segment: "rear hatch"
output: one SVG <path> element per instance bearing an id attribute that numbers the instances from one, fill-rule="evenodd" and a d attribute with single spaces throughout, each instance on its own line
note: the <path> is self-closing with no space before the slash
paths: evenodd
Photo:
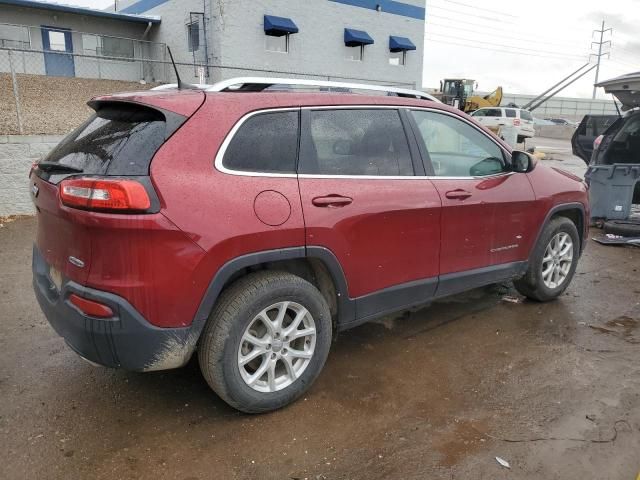
<path id="1" fill-rule="evenodd" d="M 38 220 L 36 246 L 50 267 L 49 276 L 55 285 L 64 277 L 84 284 L 90 269 L 92 228 L 101 221 L 101 216 L 93 212 L 92 204 L 82 205 L 82 193 L 89 190 L 91 196 L 97 191 L 71 185 L 70 195 L 63 194 L 63 186 L 75 182 L 88 182 L 92 186 L 103 180 L 110 182 L 131 180 L 132 185 L 147 192 L 149 203 L 132 212 L 122 210 L 117 213 L 151 213 L 159 211 L 159 202 L 149 178 L 150 163 L 156 152 L 163 144 L 202 104 L 205 97 L 202 92 L 147 92 L 99 97 L 88 103 L 96 111 L 88 120 L 62 140 L 58 146 L 32 170 L 30 177 L 32 198 L 36 208 Z M 68 198 L 81 200 L 79 204 L 69 206 Z M 63 195 L 67 204 L 62 204 Z"/>
<path id="2" fill-rule="evenodd" d="M 623 111 L 629 110 L 635 108 L 640 107 L 640 72 L 635 72 L 598 83 L 596 86 L 604 88 L 605 92 L 613 95 L 621 102 Z"/>

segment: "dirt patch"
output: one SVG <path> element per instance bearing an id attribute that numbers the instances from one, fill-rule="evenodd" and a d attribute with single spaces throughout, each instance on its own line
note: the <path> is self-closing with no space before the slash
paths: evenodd
<path id="1" fill-rule="evenodd" d="M 26 219 L 32 217 L 31 215 L 11 215 L 7 216 L 0 216 L 0 228 L 1 228 L 12 222 L 17 221 L 15 220 Z"/>
<path id="2" fill-rule="evenodd" d="M 146 90 L 156 85 L 122 81 L 43 76 L 39 75 L 17 74 L 24 134 L 44 134 L 51 135 L 68 133 L 82 123 L 93 111 L 85 104 L 94 96 L 117 92 Z M 0 74 L 0 135 L 14 135 L 19 133 L 11 78 L 10 74 Z"/>
<path id="3" fill-rule="evenodd" d="M 608 334 L 622 338 L 629 343 L 636 344 L 640 343 L 640 339 L 635 338 L 636 329 L 640 326 L 640 322 L 636 319 L 625 315 L 622 315 L 605 323 L 606 327 L 595 325 L 589 325 L 590 328 L 601 334 Z"/>
<path id="4" fill-rule="evenodd" d="M 475 422 L 464 420 L 456 420 L 452 431 L 446 434 L 435 443 L 434 447 L 442 456 L 438 463 L 445 467 L 451 467 L 455 465 L 463 458 L 481 449 L 486 441 L 485 435 L 482 433 L 487 427 L 486 422 L 482 421 Z"/>

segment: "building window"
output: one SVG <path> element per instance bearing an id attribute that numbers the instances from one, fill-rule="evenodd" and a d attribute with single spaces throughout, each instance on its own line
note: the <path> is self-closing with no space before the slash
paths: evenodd
<path id="1" fill-rule="evenodd" d="M 279 36 L 265 35 L 265 49 L 270 52 L 289 53 L 289 33 L 284 35 Z"/>
<path id="2" fill-rule="evenodd" d="M 396 52 L 390 52 L 389 59 L 389 64 L 391 65 L 402 66 L 406 65 L 406 51 L 402 50 L 404 51 Z"/>
<path id="3" fill-rule="evenodd" d="M 83 50 L 85 54 L 92 55 L 98 55 L 99 51 L 98 42 L 99 37 L 94 35 L 86 34 L 82 34 L 82 40 Z"/>
<path id="4" fill-rule="evenodd" d="M 345 59 L 353 61 L 363 61 L 364 55 L 364 45 L 359 45 L 352 47 L 345 47 Z"/>
<path id="5" fill-rule="evenodd" d="M 130 59 L 134 58 L 134 44 L 133 40 L 114 37 L 100 37 L 102 46 L 101 51 L 101 56 L 112 57 L 117 57 Z"/>
<path id="6" fill-rule="evenodd" d="M 66 51 L 66 41 L 64 32 L 54 31 L 48 31 L 50 45 L 49 49 L 55 51 Z"/>
<path id="7" fill-rule="evenodd" d="M 199 23 L 198 21 L 187 24 L 188 48 L 189 52 L 197 51 L 200 47 L 200 32 Z"/>

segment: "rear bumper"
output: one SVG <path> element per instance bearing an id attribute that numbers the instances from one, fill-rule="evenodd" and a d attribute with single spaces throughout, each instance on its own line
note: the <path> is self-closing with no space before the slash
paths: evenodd
<path id="1" fill-rule="evenodd" d="M 90 362 L 109 367 L 137 371 L 162 370 L 181 367 L 188 362 L 194 350 L 198 335 L 193 335 L 190 328 L 158 328 L 146 321 L 124 298 L 110 293 L 88 288 L 64 278 L 60 292 L 53 284 L 49 275 L 49 265 L 34 245 L 32 262 L 33 276 L 33 285 L 36 297 L 46 318 L 57 333 L 64 338 L 71 349 Z M 68 299 L 72 293 L 108 305 L 114 311 L 114 318 L 103 319 L 87 316 L 70 303 Z"/>

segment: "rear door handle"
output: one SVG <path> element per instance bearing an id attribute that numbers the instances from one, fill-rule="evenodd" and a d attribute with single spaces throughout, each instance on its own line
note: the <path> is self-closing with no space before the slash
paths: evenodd
<path id="1" fill-rule="evenodd" d="M 451 199 L 463 200 L 468 198 L 472 196 L 473 195 L 469 192 L 461 189 L 457 189 L 455 190 L 449 191 L 445 193 L 446 198 Z"/>
<path id="2" fill-rule="evenodd" d="M 312 203 L 314 206 L 321 207 L 330 208 L 343 207 L 352 203 L 353 199 L 352 198 L 338 195 L 328 195 L 326 196 L 316 197 L 312 199 Z"/>

